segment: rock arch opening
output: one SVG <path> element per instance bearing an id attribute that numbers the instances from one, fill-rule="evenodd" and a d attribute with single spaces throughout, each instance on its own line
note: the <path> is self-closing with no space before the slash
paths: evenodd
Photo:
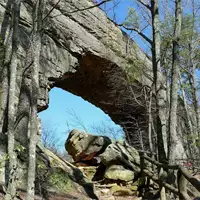
<path id="1" fill-rule="evenodd" d="M 129 36 L 113 23 L 101 9 L 97 8 L 87 10 L 84 12 L 79 12 L 67 15 L 64 14 L 69 12 L 69 8 L 75 7 L 78 9 L 86 6 L 90 7 L 93 3 L 87 0 L 74 2 L 64 1 L 61 7 L 55 5 L 55 10 L 51 13 L 49 21 L 50 26 L 45 31 L 42 42 L 41 58 L 40 63 L 40 86 L 39 111 L 46 109 L 48 105 L 48 92 L 49 88 L 57 87 L 67 91 L 75 95 L 79 96 L 101 109 L 110 116 L 113 121 L 123 127 L 125 132 L 131 134 L 126 134 L 126 136 L 132 135 L 128 142 L 136 146 L 138 142 L 136 134 L 139 128 L 143 131 L 147 131 L 146 127 L 148 126 L 145 106 L 144 108 L 145 100 L 142 90 L 143 86 L 151 86 L 152 82 L 152 66 L 151 61 L 147 55 L 137 46 L 135 42 L 131 40 Z M 131 85 L 125 82 L 126 74 L 131 69 L 133 76 Z M 135 96 L 131 99 L 131 90 Z M 135 125 L 134 119 L 140 123 Z M 143 102 L 141 105 L 136 102 Z M 50 6 L 54 6 L 53 2 Z"/>
<path id="2" fill-rule="evenodd" d="M 80 56 L 74 56 L 76 61 L 68 62 L 73 60 L 69 58 L 67 65 L 67 69 L 61 69 L 58 76 L 58 71 L 49 73 L 47 78 L 46 76 L 47 85 L 53 88 L 60 88 L 73 94 L 81 97 L 85 100 L 91 103 L 109 115 L 114 122 L 122 127 L 129 142 L 136 147 L 140 148 L 141 146 L 140 142 L 138 139 L 138 134 L 143 135 L 142 132 L 147 130 L 148 124 L 146 114 L 145 100 L 142 83 L 135 79 L 130 83 L 128 84 L 125 70 L 107 59 L 90 53 L 86 53 Z M 45 109 L 48 105 L 48 100 L 41 98 L 41 110 Z M 132 73 L 137 75 L 137 71 Z M 43 96 L 45 92 L 41 92 Z"/>
<path id="3" fill-rule="evenodd" d="M 64 153 L 64 144 L 68 136 L 68 134 L 71 130 L 76 129 L 87 132 L 99 135 L 105 135 L 116 140 L 124 137 L 122 128 L 118 125 L 113 122 L 110 117 L 106 114 L 99 108 L 86 101 L 82 98 L 72 94 L 72 93 L 63 90 L 59 88 L 53 88 L 49 93 L 49 105 L 47 109 L 39 113 L 39 117 L 42 123 L 42 141 L 44 145 L 50 148 L 55 151 L 59 151 L 60 153 Z"/>

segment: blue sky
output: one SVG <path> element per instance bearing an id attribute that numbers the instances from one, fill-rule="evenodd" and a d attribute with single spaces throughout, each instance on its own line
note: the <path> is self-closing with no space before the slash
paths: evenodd
<path id="1" fill-rule="evenodd" d="M 49 93 L 50 102 L 49 103 L 49 108 L 46 110 L 39 113 L 40 118 L 45 124 L 49 124 L 53 126 L 56 126 L 58 132 L 66 132 L 68 128 L 67 126 L 69 125 L 70 129 L 75 128 L 82 128 L 77 126 L 75 120 L 73 123 L 73 116 L 68 112 L 74 112 L 79 117 L 89 131 L 91 125 L 98 124 L 99 124 L 103 121 L 108 122 L 114 127 L 115 123 L 111 121 L 109 116 L 105 114 L 102 110 L 85 100 L 80 97 L 58 88 L 53 88 Z"/>
<path id="2" fill-rule="evenodd" d="M 98 128 L 100 132 L 100 130 L 110 130 L 108 127 L 113 130 L 118 131 L 121 129 L 119 125 L 117 125 L 111 120 L 109 116 L 100 109 L 90 103 L 79 97 L 61 89 L 57 88 L 53 88 L 49 93 L 50 100 L 48 109 L 39 113 L 39 117 L 42 121 L 42 125 L 44 129 L 53 130 L 56 138 L 58 138 L 59 142 L 62 140 L 61 151 L 65 150 L 64 149 L 64 143 L 67 137 L 70 130 L 75 129 L 79 129 L 84 131 L 84 129 L 70 113 L 75 113 L 86 128 L 88 132 L 94 133 L 96 132 L 94 127 Z M 109 136 L 109 131 L 106 133 L 101 133 Z M 118 136 L 121 137 L 121 134 Z M 105 126 L 104 128 L 101 126 Z"/>
<path id="3" fill-rule="evenodd" d="M 115 18 L 114 21 L 115 21 L 119 24 L 122 24 L 125 20 L 127 16 L 129 8 L 131 7 L 137 10 L 138 10 L 138 5 L 136 2 L 136 0 L 126 0 L 118 1 L 121 3 L 117 4 L 118 0 L 114 0 L 110 2 L 103 5 L 102 7 L 103 11 L 104 9 L 108 15 L 111 19 Z M 150 50 L 146 42 L 136 33 L 128 31 L 122 28 L 125 32 L 127 32 L 130 36 L 140 47 L 142 49 L 146 52 L 151 52 L 148 50 Z M 150 37 L 151 33 L 149 26 L 143 30 L 144 27 L 146 27 L 146 23 L 143 21 L 145 21 L 142 17 L 139 24 L 140 24 L 141 27 L 139 28 L 144 31 L 142 32 L 144 33 Z M 138 12 L 138 16 L 139 15 L 142 13 Z"/>

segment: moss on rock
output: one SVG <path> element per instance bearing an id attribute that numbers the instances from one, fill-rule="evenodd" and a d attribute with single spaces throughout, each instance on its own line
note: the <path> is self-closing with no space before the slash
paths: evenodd
<path id="1" fill-rule="evenodd" d="M 55 169 L 50 172 L 47 179 L 50 186 L 57 190 L 58 191 L 64 193 L 66 193 L 74 189 L 73 188 L 72 182 L 69 176 L 69 174 L 64 171 L 60 168 L 57 169 Z"/>

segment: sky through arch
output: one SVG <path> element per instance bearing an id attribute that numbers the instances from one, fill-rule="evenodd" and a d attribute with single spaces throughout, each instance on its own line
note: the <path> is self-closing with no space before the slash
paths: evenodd
<path id="1" fill-rule="evenodd" d="M 101 109 L 97 107 L 80 97 L 68 92 L 58 88 L 53 88 L 49 93 L 49 108 L 39 113 L 39 118 L 41 119 L 43 128 L 48 129 L 51 131 L 53 130 L 56 137 L 62 140 L 63 144 L 61 148 L 64 148 L 64 143 L 67 137 L 70 130 L 75 129 L 79 129 L 83 131 L 89 132 L 100 135 L 104 135 L 109 136 L 115 139 L 121 139 L 123 136 L 123 132 L 121 127 L 113 122 L 108 115 L 104 113 Z"/>

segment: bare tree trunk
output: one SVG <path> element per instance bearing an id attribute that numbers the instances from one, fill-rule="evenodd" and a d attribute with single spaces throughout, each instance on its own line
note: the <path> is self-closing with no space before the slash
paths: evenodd
<path id="1" fill-rule="evenodd" d="M 161 43 L 160 32 L 160 24 L 159 15 L 158 0 L 151 0 L 151 6 L 149 6 L 146 2 L 139 0 L 137 0 L 140 4 L 147 8 L 151 13 L 152 23 L 152 29 L 153 41 L 142 32 L 134 28 L 128 30 L 132 30 L 139 34 L 144 39 L 151 45 L 152 57 L 153 70 L 154 78 L 154 82 L 156 97 L 156 123 L 157 141 L 159 141 L 158 146 L 157 144 L 159 160 L 161 162 L 166 161 L 167 143 L 166 119 L 166 99 L 167 101 L 165 86 L 164 87 L 165 82 L 164 82 L 161 70 L 160 61 L 160 47 Z"/>
<path id="2" fill-rule="evenodd" d="M 16 108 L 15 104 L 16 86 L 17 63 L 18 40 L 19 19 L 20 15 L 20 10 L 21 0 L 17 0 L 13 2 L 12 13 L 12 52 L 9 71 L 9 83 L 8 104 L 8 146 L 9 166 L 9 177 L 7 189 L 5 197 L 5 200 L 12 200 L 15 198 L 16 192 L 16 179 L 17 163 L 17 159 L 16 154 L 14 150 L 15 146 L 15 137 L 14 128 L 15 120 Z"/>
<path id="3" fill-rule="evenodd" d="M 185 91 L 183 87 L 182 78 L 180 74 L 180 71 L 179 73 L 180 89 L 181 89 L 182 97 L 184 105 L 184 107 L 186 114 L 187 121 L 189 132 L 189 136 L 192 137 L 191 139 L 194 145 L 195 143 L 195 146 L 193 147 L 191 146 L 191 142 L 187 141 L 187 145 L 189 150 L 190 156 L 192 158 L 193 158 L 195 154 L 196 156 L 197 150 L 195 142 L 196 142 L 194 135 L 195 137 L 194 132 L 195 134 L 194 129 L 191 119 L 188 106 L 185 94 Z"/>
<path id="4" fill-rule="evenodd" d="M 190 54 L 191 59 L 190 57 L 191 66 L 190 68 L 192 77 L 192 81 L 193 97 L 193 101 L 195 113 L 196 121 L 196 131 L 195 131 L 198 135 L 199 139 L 200 137 L 200 112 L 199 105 L 198 101 L 199 103 L 198 92 L 197 88 L 196 73 L 196 68 L 192 61 L 192 57 Z M 192 47 L 190 47 L 190 52 L 192 52 Z"/>
<path id="5" fill-rule="evenodd" d="M 189 82 L 192 89 L 192 99 L 194 108 L 196 123 L 194 128 L 193 126 L 193 130 L 192 139 L 194 144 L 196 145 L 196 137 L 200 138 L 200 115 L 199 102 L 197 85 L 196 74 L 196 68 L 193 62 L 192 56 L 193 52 L 192 41 L 191 42 L 189 45 L 189 53 L 188 64 L 188 68 L 190 72 L 189 77 Z M 194 18 L 193 16 L 193 20 L 194 22 Z M 193 26 L 194 28 L 194 23 Z"/>
<path id="6" fill-rule="evenodd" d="M 3 136 L 3 133 L 7 130 L 4 130 L 6 111 L 7 106 L 8 92 L 8 69 L 5 67 L 6 68 L 2 69 L 2 74 L 3 78 L 1 82 L 0 80 L 0 138 L 4 137 Z"/>
<path id="7" fill-rule="evenodd" d="M 11 9 L 13 5 L 13 0 L 8 0 L 6 7 L 7 10 L 5 11 L 1 27 L 1 52 L 0 58 L 1 56 L 0 73 L 0 122 L 0 134 L 2 133 L 4 134 L 0 135 L 1 138 L 5 136 L 4 132 L 7 132 L 7 109 L 8 99 L 9 79 L 8 81 L 9 73 L 9 69 L 8 69 L 10 64 L 12 52 L 12 36 L 13 30 L 11 21 L 10 16 Z"/>
<path id="8" fill-rule="evenodd" d="M 27 193 L 26 200 L 34 200 L 35 189 L 35 185 L 36 161 L 36 155 L 37 133 L 37 111 L 38 113 L 37 106 L 37 102 L 39 90 L 39 62 L 41 47 L 42 24 L 42 20 L 44 4 L 44 0 L 38 0 L 35 6 L 35 10 L 33 18 L 33 30 L 31 40 L 30 49 L 32 58 L 31 79 L 32 88 L 31 89 L 31 105 L 30 128 L 29 149 L 29 161 L 28 170 L 27 189 Z"/>
<path id="9" fill-rule="evenodd" d="M 166 127 L 166 93 L 164 85 L 164 81 L 162 77 L 160 63 L 160 46 L 161 42 L 160 33 L 159 10 L 158 5 L 158 0 L 151 0 L 151 7 L 152 23 L 153 33 L 152 54 L 153 67 L 154 77 L 155 86 L 156 98 L 156 113 L 157 121 L 156 119 L 157 127 L 157 133 L 158 147 L 158 151 L 159 161 L 161 162 L 166 161 L 167 140 Z"/>
<path id="10" fill-rule="evenodd" d="M 189 44 L 189 70 L 191 70 L 191 74 L 192 84 L 191 84 L 193 91 L 193 100 L 194 108 L 196 116 L 196 129 L 195 131 L 197 134 L 200 141 L 200 113 L 199 102 L 197 85 L 196 74 L 196 67 L 193 61 L 194 53 L 194 34 L 192 34 L 191 41 Z M 196 14 L 197 16 L 195 9 L 195 0 L 191 0 L 192 6 L 192 29 L 193 33 L 195 32 L 195 28 Z"/>
<path id="11" fill-rule="evenodd" d="M 177 149 L 178 138 L 176 129 L 177 125 L 177 111 L 178 91 L 178 76 L 180 63 L 179 54 L 179 43 L 181 31 L 182 16 L 181 1 L 182 0 L 176 0 L 175 2 L 176 6 L 175 13 L 175 27 L 173 44 L 172 59 L 172 78 L 171 89 L 170 102 L 169 131 L 169 156 L 168 154 L 169 160 L 169 164 L 171 164 L 175 162 Z"/>
<path id="12" fill-rule="evenodd" d="M 180 87 L 181 89 L 182 97 L 184 104 L 184 106 L 186 114 L 188 125 L 189 131 L 192 136 L 193 133 L 193 128 L 190 116 L 187 102 L 185 94 L 185 91 L 183 87 L 182 79 L 180 73 L 179 74 Z"/>
<path id="13" fill-rule="evenodd" d="M 140 145 L 141 150 L 145 151 L 143 150 L 145 150 L 144 145 L 142 134 L 139 126 L 138 119 L 135 119 L 135 123 L 137 128 L 138 137 Z"/>
<path id="14" fill-rule="evenodd" d="M 154 148 L 152 140 L 152 121 L 153 123 L 152 116 L 152 91 L 150 91 L 149 101 L 149 105 L 147 105 L 148 107 L 148 115 L 149 119 L 148 124 L 149 122 L 148 128 L 148 132 L 149 144 L 150 152 L 152 153 L 154 152 Z"/>
<path id="15" fill-rule="evenodd" d="M 38 131 L 37 126 L 37 103 L 39 84 L 39 74 L 38 70 L 39 66 L 39 56 L 41 45 L 41 40 L 40 36 L 36 35 L 34 39 L 33 44 L 35 45 L 33 51 L 35 51 L 34 57 L 34 61 L 32 75 L 32 81 L 31 104 L 30 126 L 29 148 L 29 156 L 28 171 L 27 190 L 27 200 L 34 200 L 35 185 L 34 183 L 35 179 L 36 159 L 36 154 L 37 134 Z"/>
<path id="16" fill-rule="evenodd" d="M 1 133 L 0 137 L 2 138 L 4 133 L 7 132 L 7 127 L 5 122 L 7 119 L 6 120 L 6 115 L 8 99 L 8 95 L 9 81 L 8 77 L 9 77 L 8 73 L 9 73 L 8 67 L 10 62 L 12 47 L 12 33 L 9 32 L 8 35 L 8 40 L 5 44 L 5 51 L 4 61 L 2 61 L 1 65 L 1 69 L 0 74 L 1 72 L 0 83 L 0 135 Z"/>

